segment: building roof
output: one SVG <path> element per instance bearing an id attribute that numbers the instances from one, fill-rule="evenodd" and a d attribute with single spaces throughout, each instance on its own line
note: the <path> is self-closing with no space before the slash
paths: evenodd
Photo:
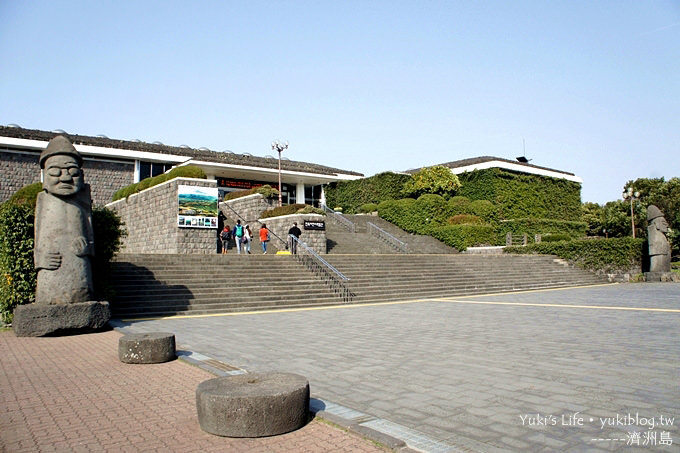
<path id="1" fill-rule="evenodd" d="M 237 154 L 230 151 L 221 152 L 205 149 L 196 149 L 184 146 L 172 146 L 159 143 L 150 143 L 134 140 L 121 140 L 100 136 L 95 137 L 68 133 L 61 131 L 46 131 L 10 126 L 0 126 L 0 136 L 23 140 L 47 142 L 58 135 L 65 135 L 76 147 L 83 146 L 104 149 L 111 149 L 111 154 L 115 155 L 117 150 L 122 150 L 160 155 L 167 155 L 169 161 L 173 162 L 184 161 L 194 161 L 250 167 L 278 169 L 279 162 L 277 158 L 267 157 L 260 157 L 247 154 Z M 339 175 L 345 175 L 363 178 L 363 174 L 351 171 L 338 169 L 317 164 L 283 159 L 281 163 L 281 170 L 332 176 Z"/>
<path id="2" fill-rule="evenodd" d="M 498 157 L 488 156 L 481 156 L 479 157 L 470 158 L 444 163 L 439 165 L 447 167 L 451 169 L 453 173 L 458 174 L 469 171 L 480 170 L 490 168 L 500 168 L 512 171 L 521 172 L 564 179 L 580 183 L 583 182 L 581 178 L 572 173 L 568 172 L 535 165 Z M 416 173 L 419 169 L 407 170 L 407 173 Z"/>

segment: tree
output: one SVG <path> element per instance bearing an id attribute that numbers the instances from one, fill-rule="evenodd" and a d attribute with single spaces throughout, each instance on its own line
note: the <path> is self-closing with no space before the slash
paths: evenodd
<path id="1" fill-rule="evenodd" d="M 633 181 L 628 181 L 624 186 L 624 190 L 631 186 L 634 191 L 640 192 L 639 207 L 639 212 L 636 212 L 636 227 L 638 223 L 643 231 L 643 236 L 646 236 L 646 209 L 651 204 L 656 205 L 663 213 L 671 229 L 668 236 L 671 243 L 673 256 L 680 254 L 680 178 L 674 177 L 667 181 L 662 177 L 659 178 L 639 178 Z"/>
<path id="2" fill-rule="evenodd" d="M 582 220 L 588 224 L 586 234 L 589 236 L 596 236 L 605 235 L 604 229 L 605 229 L 605 208 L 597 203 L 587 202 L 582 205 Z"/>
<path id="3" fill-rule="evenodd" d="M 457 176 L 447 167 L 438 165 L 440 166 L 427 167 L 420 170 L 416 173 L 412 174 L 410 179 L 405 183 L 403 191 L 405 196 L 416 198 L 423 194 L 436 194 L 448 197 L 454 194 L 461 186 L 461 184 Z"/>

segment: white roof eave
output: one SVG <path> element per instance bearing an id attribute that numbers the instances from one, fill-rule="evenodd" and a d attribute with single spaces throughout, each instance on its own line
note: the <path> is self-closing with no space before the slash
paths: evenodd
<path id="1" fill-rule="evenodd" d="M 454 174 L 459 174 L 476 170 L 482 170 L 492 168 L 500 168 L 513 171 L 551 177 L 559 179 L 563 179 L 582 184 L 583 183 L 583 179 L 577 176 L 550 170 L 530 166 L 526 166 L 498 160 L 493 160 L 489 161 L 450 169 Z"/>

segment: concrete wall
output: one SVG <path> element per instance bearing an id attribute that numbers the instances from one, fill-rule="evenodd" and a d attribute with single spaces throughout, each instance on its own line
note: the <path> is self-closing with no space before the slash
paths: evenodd
<path id="1" fill-rule="evenodd" d="M 288 230 L 292 227 L 293 222 L 297 222 L 302 234 L 299 240 L 305 243 L 319 254 L 327 254 L 326 231 L 308 230 L 304 229 L 304 220 L 321 221 L 326 221 L 326 216 L 315 214 L 293 214 L 291 215 L 262 219 L 259 221 L 266 224 L 268 229 L 286 241 L 288 236 Z M 279 247 L 278 240 L 274 246 Z"/>
<path id="2" fill-rule="evenodd" d="M 177 226 L 178 211 L 178 185 L 185 185 L 207 187 L 216 187 L 216 182 L 201 179 L 181 178 L 176 178 L 172 180 L 130 196 L 127 200 L 123 199 L 108 204 L 107 207 L 116 211 L 123 221 L 128 232 L 128 236 L 124 238 L 121 253 L 154 254 L 216 254 L 217 229 L 187 228 L 181 228 Z"/>
<path id="3" fill-rule="evenodd" d="M 85 180 L 91 187 L 91 194 L 94 204 L 100 206 L 111 202 L 114 192 L 134 182 L 134 163 L 129 162 L 97 161 L 85 158 L 83 165 Z M 25 186 L 41 180 L 41 173 L 39 163 L 39 152 L 6 152 L 0 152 L 0 173 L 3 177 L 0 181 L 0 202 L 6 201 L 15 192 Z"/>
<path id="4" fill-rule="evenodd" d="M 257 224 L 258 220 L 264 211 L 274 208 L 278 205 L 278 200 L 266 199 L 260 194 L 251 195 L 220 203 L 220 210 L 229 221 L 230 226 L 233 226 L 236 220 L 240 217 L 242 224 Z M 238 216 L 234 213 L 238 213 Z"/>

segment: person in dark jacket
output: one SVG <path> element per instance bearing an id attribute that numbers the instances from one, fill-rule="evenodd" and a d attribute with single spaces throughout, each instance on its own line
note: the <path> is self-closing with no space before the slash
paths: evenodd
<path id="1" fill-rule="evenodd" d="M 299 239 L 301 235 L 301 231 L 298 227 L 296 222 L 294 222 L 292 227 L 289 229 L 288 233 L 289 237 L 293 236 L 297 239 Z M 295 240 L 291 238 L 290 241 L 291 245 L 290 249 L 292 254 L 296 254 L 297 252 L 297 240 Z"/>

